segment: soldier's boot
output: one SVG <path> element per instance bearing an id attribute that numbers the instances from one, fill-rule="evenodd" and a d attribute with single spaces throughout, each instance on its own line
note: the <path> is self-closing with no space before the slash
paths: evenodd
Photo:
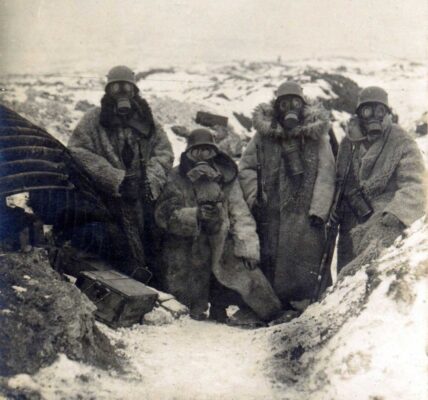
<path id="1" fill-rule="evenodd" d="M 227 312 L 226 311 L 226 307 L 222 306 L 215 305 L 211 305 L 209 313 L 209 319 L 220 323 L 226 323 L 228 320 Z"/>
<path id="2" fill-rule="evenodd" d="M 246 306 L 241 306 L 239 310 L 232 315 L 228 320 L 228 325 L 245 329 L 253 329 L 263 327 L 265 327 L 267 324 L 259 318 L 255 312 Z"/>

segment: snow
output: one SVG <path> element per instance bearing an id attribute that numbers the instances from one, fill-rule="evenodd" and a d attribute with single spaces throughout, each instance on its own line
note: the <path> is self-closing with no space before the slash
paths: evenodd
<path id="1" fill-rule="evenodd" d="M 124 376 L 112 371 L 101 371 L 89 366 L 72 361 L 61 355 L 54 364 L 41 370 L 31 378 L 21 379 L 15 377 L 8 381 L 16 386 L 18 380 L 21 386 L 37 387 L 44 398 L 49 399 L 61 398 L 74 399 L 79 394 L 84 399 L 88 399 L 92 396 L 98 400 L 129 399 L 183 400 L 250 399 L 275 399 L 280 397 L 279 389 L 274 387 L 264 372 L 264 363 L 268 354 L 268 336 L 262 331 L 242 330 L 209 322 L 197 322 L 185 317 L 171 325 L 161 326 L 134 326 L 128 329 L 111 330 L 104 326 L 99 326 L 115 343 L 119 343 L 129 363 Z"/>
<path id="2" fill-rule="evenodd" d="M 304 92 L 306 96 L 313 99 L 316 98 L 328 99 L 333 98 L 337 98 L 337 95 L 334 94 L 331 87 L 326 81 L 322 80 L 317 80 L 314 82 L 312 82 L 305 84 L 304 88 Z"/>
<path id="3" fill-rule="evenodd" d="M 409 313 L 397 313 L 397 307 L 386 295 L 391 280 L 385 280 L 374 293 L 362 315 L 344 326 L 338 335 L 336 335 L 322 353 L 329 361 L 326 372 L 331 382 L 331 388 L 327 393 L 325 398 L 333 397 L 343 399 L 366 399 L 369 395 L 393 399 L 422 399 L 426 390 L 426 385 L 421 380 L 427 367 L 426 358 L 423 351 L 427 334 L 424 318 L 420 318 L 426 311 L 426 282 L 420 282 L 417 287 L 418 298 Z"/>
<path id="4" fill-rule="evenodd" d="M 12 287 L 15 291 L 17 293 L 22 293 L 27 291 L 27 289 L 23 287 L 14 285 Z"/>
<path id="5" fill-rule="evenodd" d="M 179 163 L 181 153 L 185 150 L 186 146 L 186 139 L 175 134 L 171 129 L 172 124 L 165 124 L 164 128 L 171 143 L 173 149 L 174 155 L 174 166 L 178 165 Z"/>

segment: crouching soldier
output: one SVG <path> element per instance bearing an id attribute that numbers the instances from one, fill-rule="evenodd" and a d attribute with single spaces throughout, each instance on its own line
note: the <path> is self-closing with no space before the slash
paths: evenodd
<path id="1" fill-rule="evenodd" d="M 69 140 L 69 147 L 72 153 L 91 177 L 100 195 L 110 207 L 110 211 L 114 217 L 111 224 L 98 224 L 97 229 L 102 231 L 98 236 L 108 236 L 108 250 L 115 249 L 113 256 L 119 259 L 121 267 L 126 272 L 138 278 L 138 267 L 143 272 L 146 262 L 142 242 L 151 229 L 145 229 L 144 224 L 151 219 L 147 214 L 151 204 L 158 196 L 167 179 L 167 174 L 172 167 L 173 159 L 172 147 L 163 129 L 154 119 L 148 103 L 140 96 L 133 71 L 125 66 L 116 66 L 109 71 L 104 95 L 101 101 L 101 106 L 90 109 L 78 124 Z"/>
<path id="2" fill-rule="evenodd" d="M 329 115 L 319 102 L 310 104 L 304 98 L 302 88 L 295 82 L 285 82 L 278 88 L 275 99 L 270 103 L 263 103 L 256 107 L 253 116 L 253 125 L 257 131 L 245 151 L 241 160 L 239 177 L 245 198 L 250 208 L 258 219 L 263 218 L 265 229 L 259 229 L 263 243 L 262 250 L 262 267 L 284 307 L 292 309 L 290 305 L 305 306 L 314 293 L 324 241 L 324 232 L 323 225 L 326 221 L 334 194 L 335 180 L 335 162 L 329 138 Z"/>
<path id="3" fill-rule="evenodd" d="M 379 87 L 368 87 L 361 91 L 356 109 L 356 115 L 349 120 L 347 136 L 343 140 L 339 148 L 337 168 L 339 182 L 344 180 L 346 171 L 348 171 L 345 189 L 345 200 L 341 209 L 338 249 L 338 266 L 340 270 L 348 264 L 346 270 L 350 272 L 375 258 L 383 248 L 390 246 L 403 230 L 424 214 L 425 196 L 423 180 L 424 168 L 422 157 L 415 140 L 398 125 L 392 122 L 392 116 L 387 93 Z M 347 273 L 343 270 L 342 275 Z"/>
<path id="4" fill-rule="evenodd" d="M 233 160 L 218 149 L 210 132 L 204 129 L 196 129 L 189 136 L 187 149 L 181 156 L 180 164 L 172 172 L 156 206 L 155 214 L 156 222 L 165 232 L 161 257 L 164 289 L 175 295 L 177 299 L 188 306 L 194 319 L 203 319 L 210 297 L 210 282 L 212 274 L 223 285 L 241 295 L 244 302 L 263 320 L 271 320 L 280 310 L 280 303 L 268 282 L 256 264 L 259 259 L 259 246 L 255 223 L 243 198 L 240 186 L 237 180 L 238 170 Z M 210 317 L 215 318 L 221 314 L 217 309 L 213 317 L 214 308 L 212 305 Z"/>

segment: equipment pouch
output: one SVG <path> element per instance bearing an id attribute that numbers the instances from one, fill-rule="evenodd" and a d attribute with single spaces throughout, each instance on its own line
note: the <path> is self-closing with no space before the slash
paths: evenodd
<path id="1" fill-rule="evenodd" d="M 348 204 L 350 208 L 358 220 L 359 223 L 363 223 L 367 221 L 373 213 L 373 209 L 371 205 L 369 200 L 361 187 L 354 189 L 347 193 L 346 198 Z"/>

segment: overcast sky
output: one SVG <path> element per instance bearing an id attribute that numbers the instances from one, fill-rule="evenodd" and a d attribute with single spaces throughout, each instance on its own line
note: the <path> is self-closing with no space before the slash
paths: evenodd
<path id="1" fill-rule="evenodd" d="M 427 59 L 428 55 L 428 0 L 166 0 L 0 0 L 0 70 L 20 72 L 30 69 L 55 71 L 65 66 L 82 68 L 98 66 L 102 68 L 119 62 L 133 66 L 156 63 L 209 62 L 237 59 L 274 59 L 280 54 L 283 60 L 338 55 L 393 57 Z"/>

